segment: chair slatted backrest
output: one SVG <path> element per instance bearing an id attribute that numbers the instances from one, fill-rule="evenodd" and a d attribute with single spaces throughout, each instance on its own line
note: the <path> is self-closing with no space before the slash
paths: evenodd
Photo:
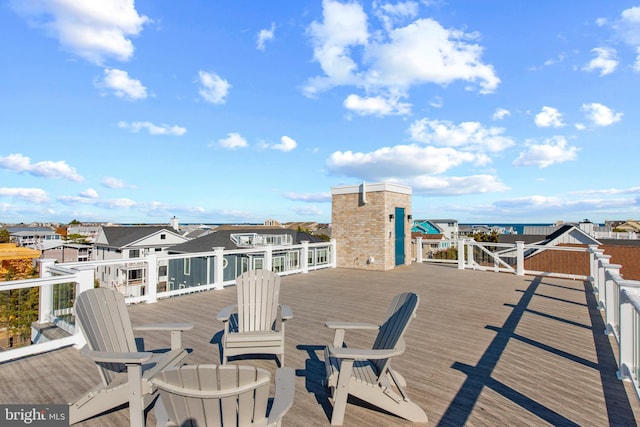
<path id="1" fill-rule="evenodd" d="M 236 279 L 238 306 L 238 332 L 247 332 L 271 331 L 275 322 L 278 310 L 280 287 L 280 277 L 273 272 L 261 269 L 247 271 Z"/>
<path id="2" fill-rule="evenodd" d="M 393 299 L 387 311 L 386 319 L 382 325 L 381 325 L 373 345 L 373 349 L 394 349 L 402 338 L 412 318 L 415 318 L 415 313 L 419 304 L 419 299 L 418 294 L 407 292 L 396 295 Z M 383 373 L 386 369 L 390 359 L 380 359 L 371 361 L 376 367 L 379 375 Z"/>
<path id="3" fill-rule="evenodd" d="M 266 425 L 266 417 L 269 395 L 270 375 L 267 370 L 250 366 L 224 365 L 184 365 L 165 370 L 151 381 L 159 388 L 160 397 L 170 421 L 182 427 L 189 426 L 241 426 Z"/>
<path id="4" fill-rule="evenodd" d="M 84 291 L 78 296 L 75 306 L 76 321 L 79 325 L 87 342 L 89 350 L 113 353 L 124 352 L 133 352 L 137 351 L 133 330 L 124 297 L 120 292 L 107 288 L 97 288 Z M 124 364 L 97 363 L 104 384 L 108 385 L 118 377 L 126 375 L 126 368 Z"/>

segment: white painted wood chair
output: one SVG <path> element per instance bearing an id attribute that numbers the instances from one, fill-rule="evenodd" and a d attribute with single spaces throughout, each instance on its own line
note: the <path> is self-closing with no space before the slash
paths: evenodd
<path id="1" fill-rule="evenodd" d="M 157 395 L 156 390 L 149 381 L 152 376 L 167 368 L 181 364 L 189 352 L 182 347 L 181 338 L 182 331 L 192 329 L 193 325 L 189 323 L 153 324 L 132 327 L 124 297 L 120 292 L 107 288 L 96 288 L 80 293 L 74 307 L 76 322 L 85 337 L 87 343 L 81 352 L 96 363 L 102 382 L 70 404 L 70 424 L 76 423 L 127 403 L 129 404 L 131 426 L 144 426 L 144 411 Z M 171 347 L 169 351 L 156 353 L 138 350 L 133 331 L 163 330 L 171 332 Z"/>
<path id="2" fill-rule="evenodd" d="M 404 378 L 390 367 L 391 358 L 402 354 L 405 349 L 403 336 L 411 319 L 415 317 L 415 313 L 419 303 L 419 297 L 414 293 L 400 293 L 393 298 L 384 321 L 381 325 L 362 323 L 328 321 L 324 324 L 335 331 L 333 343 L 325 348 L 326 384 L 330 389 L 333 411 L 331 421 L 332 425 L 343 425 L 348 395 L 356 397 L 388 412 L 413 422 L 428 422 L 427 415 L 420 407 L 410 400 L 405 390 L 406 382 Z M 371 349 L 356 349 L 344 347 L 345 330 L 378 330 L 377 336 Z"/>
<path id="3" fill-rule="evenodd" d="M 236 279 L 237 297 L 237 304 L 226 307 L 218 313 L 217 320 L 224 322 L 224 333 L 222 337 L 222 365 L 227 363 L 228 357 L 249 354 L 273 354 L 279 356 L 280 367 L 284 366 L 284 356 L 285 322 L 293 317 L 291 307 L 279 303 L 280 283 L 280 277 L 273 272 L 261 269 L 246 271 Z M 232 313 L 237 309 L 237 314 Z"/>
<path id="4" fill-rule="evenodd" d="M 159 389 L 160 397 L 154 409 L 158 426 L 202 427 L 225 426 L 280 426 L 282 418 L 292 406 L 295 392 L 295 372 L 293 368 L 277 368 L 275 375 L 275 396 L 270 410 L 267 414 L 271 376 L 267 370 L 249 366 L 225 365 L 186 365 L 165 370 L 151 380 Z"/>

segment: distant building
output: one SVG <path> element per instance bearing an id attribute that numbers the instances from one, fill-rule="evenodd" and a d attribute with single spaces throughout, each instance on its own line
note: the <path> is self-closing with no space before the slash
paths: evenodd
<path id="1" fill-rule="evenodd" d="M 104 226 L 96 238 L 94 253 L 94 260 L 115 260 L 119 259 L 128 260 L 144 257 L 150 254 L 166 254 L 169 247 L 185 242 L 187 238 L 179 234 L 170 226 Z M 144 262 L 129 261 L 116 266 L 97 266 L 96 277 L 99 281 L 101 286 L 108 286 L 116 288 L 128 296 L 137 296 L 144 291 L 142 285 L 145 281 L 146 267 Z M 166 266 L 159 265 L 158 272 L 158 283 L 166 283 L 167 277 Z"/>
<path id="2" fill-rule="evenodd" d="M 33 246 L 48 241 L 57 240 L 61 240 L 62 236 L 51 229 L 46 227 L 7 227 L 10 236 L 10 240 L 20 246 Z"/>
<path id="3" fill-rule="evenodd" d="M 301 251 L 280 251 L 277 247 L 299 244 L 305 241 L 312 243 L 324 241 L 310 234 L 278 226 L 235 226 L 225 225 L 217 228 L 210 233 L 195 239 L 174 246 L 168 249 L 168 254 L 182 254 L 210 252 L 217 248 L 223 248 L 229 252 L 235 249 L 258 248 L 272 245 L 275 249 L 272 255 L 272 270 L 276 272 L 285 271 L 285 266 L 289 269 L 299 268 L 301 264 Z M 167 290 L 174 290 L 213 282 L 214 266 L 214 259 L 203 257 L 169 260 Z M 223 281 L 234 280 L 237 276 L 250 269 L 257 269 L 264 268 L 264 252 L 258 250 L 254 253 L 232 254 L 225 254 L 224 260 Z M 325 263 L 329 260 L 328 248 L 309 248 L 308 258 L 307 262 L 309 266 Z M 159 287 L 159 291 L 166 290 Z"/>
<path id="4" fill-rule="evenodd" d="M 45 241 L 45 242 L 34 246 L 31 248 L 39 251 L 41 255 L 40 257 L 54 259 L 59 263 L 84 262 L 92 260 L 93 245 L 83 244 L 69 243 L 62 241 Z"/>

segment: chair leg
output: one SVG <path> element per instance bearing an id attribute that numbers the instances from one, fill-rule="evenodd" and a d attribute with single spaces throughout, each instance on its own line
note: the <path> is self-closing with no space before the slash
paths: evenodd
<path id="1" fill-rule="evenodd" d="M 333 409 L 331 421 L 331 425 L 343 425 L 344 417 L 349 391 L 349 386 L 351 379 L 352 368 L 354 361 L 347 359 L 343 359 L 341 363 L 340 372 L 338 378 L 337 384 L 334 391 L 334 396 Z"/>

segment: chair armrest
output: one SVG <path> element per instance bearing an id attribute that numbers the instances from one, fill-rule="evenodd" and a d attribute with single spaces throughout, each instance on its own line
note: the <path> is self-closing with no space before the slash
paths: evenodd
<path id="1" fill-rule="evenodd" d="M 281 304 L 280 307 L 281 315 L 281 319 L 284 321 L 288 320 L 293 318 L 293 313 L 291 307 L 287 305 Z"/>
<path id="2" fill-rule="evenodd" d="M 295 370 L 290 367 L 276 369 L 275 376 L 275 394 L 272 407 L 268 417 L 268 426 L 275 426 L 279 425 L 282 418 L 292 406 L 294 400 L 295 390 Z"/>
<path id="3" fill-rule="evenodd" d="M 326 321 L 325 326 L 330 329 L 359 330 L 357 329 L 364 330 L 378 330 L 380 326 L 376 324 L 357 322 L 331 321 Z"/>
<path id="4" fill-rule="evenodd" d="M 139 365 L 150 360 L 154 354 L 150 352 L 104 352 L 88 350 L 85 346 L 81 351 L 82 354 L 87 357 L 96 362 L 131 364 L 135 364 Z"/>
<path id="5" fill-rule="evenodd" d="M 194 324 L 185 322 L 183 323 L 169 323 L 147 324 L 134 326 L 132 327 L 134 331 L 149 331 L 156 330 L 163 331 L 161 330 L 170 331 L 184 331 L 193 329 Z"/>
<path id="6" fill-rule="evenodd" d="M 342 348 L 336 348 L 332 346 L 329 346 L 329 351 L 330 355 L 336 358 L 341 359 L 363 360 L 378 359 L 383 359 L 397 356 L 403 353 L 405 349 L 364 349 Z"/>
<path id="7" fill-rule="evenodd" d="M 194 325 L 192 323 L 188 323 L 173 323 L 151 324 L 140 325 L 132 327 L 134 331 L 154 331 L 152 330 L 171 331 L 171 349 L 173 350 L 182 348 L 182 331 L 189 330 L 193 329 Z"/>
<path id="8" fill-rule="evenodd" d="M 233 310 L 238 306 L 234 304 L 226 307 L 219 311 L 216 317 L 217 320 L 220 321 L 224 322 L 228 321 L 233 311 Z"/>

